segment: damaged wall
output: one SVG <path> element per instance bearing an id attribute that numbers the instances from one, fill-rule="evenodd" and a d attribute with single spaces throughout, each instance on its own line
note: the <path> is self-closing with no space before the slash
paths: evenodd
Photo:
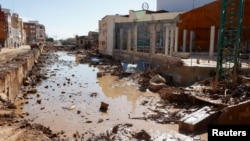
<path id="1" fill-rule="evenodd" d="M 121 60 L 125 62 L 131 63 L 135 63 L 140 60 L 143 60 L 148 62 L 154 67 L 158 67 L 159 65 L 160 72 L 165 76 L 169 76 L 171 77 L 173 82 L 170 82 L 177 84 L 181 86 L 188 86 L 193 84 L 198 81 L 206 79 L 210 77 L 211 77 L 211 72 L 215 71 L 216 68 L 208 67 L 187 66 L 183 66 L 183 64 L 180 58 L 178 57 L 173 57 L 162 55 L 153 54 L 151 57 L 149 53 L 145 53 L 137 52 L 138 53 L 123 51 L 119 51 L 115 50 L 113 55 L 116 60 Z"/>
<path id="2" fill-rule="evenodd" d="M 0 71 L 0 89 L 1 97 L 6 97 L 12 102 L 13 102 L 19 92 L 20 87 L 22 84 L 23 80 L 26 76 L 27 74 L 32 68 L 36 60 L 37 60 L 41 53 L 39 50 L 33 50 L 23 54 L 21 54 L 15 58 L 13 58 L 10 62 L 1 64 Z"/>

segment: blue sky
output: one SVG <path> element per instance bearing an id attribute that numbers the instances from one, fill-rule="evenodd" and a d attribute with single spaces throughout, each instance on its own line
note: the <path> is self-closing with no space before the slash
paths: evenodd
<path id="1" fill-rule="evenodd" d="M 6 8 L 11 10 L 11 11 L 19 14 L 19 16 L 25 20 L 29 19 L 38 21 L 46 27 L 46 32 L 49 37 L 53 37 L 55 39 L 61 39 L 69 37 L 73 37 L 76 35 L 87 35 L 89 31 L 98 31 L 98 20 L 100 20 L 107 15 L 112 15 L 119 14 L 124 15 L 129 13 L 129 10 L 142 10 L 142 3 L 147 2 L 149 5 L 149 10 L 156 11 L 156 0 L 0 0 L 1 8 Z"/>

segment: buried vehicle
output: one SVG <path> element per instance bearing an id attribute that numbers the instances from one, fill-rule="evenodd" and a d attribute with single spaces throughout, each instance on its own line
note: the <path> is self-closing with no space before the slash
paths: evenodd
<path id="1" fill-rule="evenodd" d="M 41 43 L 35 42 L 33 42 L 29 44 L 31 49 L 38 48 L 40 47 Z"/>

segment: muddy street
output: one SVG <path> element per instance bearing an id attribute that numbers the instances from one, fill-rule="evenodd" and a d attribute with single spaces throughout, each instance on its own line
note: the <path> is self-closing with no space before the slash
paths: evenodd
<path id="1" fill-rule="evenodd" d="M 159 69 L 148 66 L 144 70 L 139 66 L 136 71 L 134 64 L 127 64 L 118 60 L 115 60 L 109 56 L 104 56 L 93 50 L 76 50 L 70 47 L 61 48 L 50 46 L 45 46 L 41 54 L 36 60 L 34 57 L 34 64 L 22 80 L 19 92 L 15 97 L 13 104 L 4 94 L 6 93 L 0 93 L 0 125 L 1 127 L 0 136 L 4 141 L 23 140 L 58 140 L 62 141 L 77 140 L 143 140 L 155 141 L 166 140 L 207 140 L 208 137 L 207 130 L 208 125 L 215 123 L 219 124 L 228 123 L 232 123 L 232 117 L 234 123 L 244 123 L 249 122 L 248 118 L 249 92 L 248 92 L 250 80 L 242 76 L 242 83 L 233 89 L 227 89 L 222 81 L 219 86 L 215 87 L 212 79 L 200 81 L 188 87 L 175 86 L 165 77 L 159 71 Z M 14 64 L 22 64 L 24 59 L 36 52 L 40 52 L 40 50 L 31 50 L 24 54 L 21 54 L 11 59 Z M 7 96 L 11 97 L 9 87 L 4 87 L 3 92 L 6 92 Z M 12 64 L 8 65 L 3 61 L 2 66 L 6 66 L 9 70 L 13 70 Z M 8 71 L 4 71 L 1 76 L 8 76 Z M 13 71 L 13 78 L 18 71 Z"/>
<path id="2" fill-rule="evenodd" d="M 119 71 L 119 65 L 110 63 L 108 59 L 96 63 L 97 58 L 92 56 L 89 58 L 85 56 L 86 54 L 82 52 L 76 52 L 59 51 L 54 52 L 43 53 L 25 80 L 21 88 L 22 92 L 17 97 L 15 104 L 17 107 L 16 112 L 18 117 L 32 124 L 39 124 L 50 129 L 62 140 L 78 139 L 87 140 L 106 139 L 108 138 L 128 140 L 136 140 L 142 138 L 149 140 L 160 140 L 170 138 L 177 140 L 193 140 L 194 134 L 185 135 L 178 133 L 178 127 L 177 120 L 165 120 L 167 116 L 180 110 L 172 105 L 162 101 L 158 94 L 147 90 L 142 92 L 139 85 L 135 79 L 140 74 L 131 74 L 122 78 Z M 106 111 L 101 110 L 101 103 L 107 104 Z M 205 139 L 206 133 L 199 135 Z M 84 57 L 79 60 L 79 55 Z M 83 60 L 87 58 L 91 61 Z"/>

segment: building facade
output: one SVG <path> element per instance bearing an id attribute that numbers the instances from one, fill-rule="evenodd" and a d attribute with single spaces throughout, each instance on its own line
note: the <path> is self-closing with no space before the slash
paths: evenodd
<path id="1" fill-rule="evenodd" d="M 8 9 L 1 9 L 3 10 L 5 14 L 6 28 L 6 34 L 5 47 L 8 47 L 9 48 L 14 46 L 13 39 L 12 27 L 11 23 L 12 15 L 10 10 Z"/>
<path id="2" fill-rule="evenodd" d="M 26 36 L 27 44 L 29 44 L 35 42 L 45 42 L 46 35 L 45 32 L 46 34 L 45 30 L 45 26 L 41 24 L 37 21 L 27 21 L 29 22 L 24 22 L 24 28 L 26 32 Z"/>
<path id="3" fill-rule="evenodd" d="M 87 41 L 86 43 L 87 39 L 87 36 L 78 36 L 77 34 L 76 39 L 76 45 L 78 48 L 82 48 L 87 49 L 88 48 L 87 45 Z"/>
<path id="4" fill-rule="evenodd" d="M 181 52 L 186 45 L 186 51 L 195 52 L 207 52 L 209 51 L 210 43 L 210 32 L 213 27 L 215 34 L 214 42 L 211 47 L 213 47 L 214 51 L 216 51 L 217 47 L 218 36 L 218 32 L 220 24 L 220 23 L 221 1 L 215 1 L 190 11 L 188 11 L 184 13 L 179 15 L 180 21 L 178 24 L 179 30 L 179 50 L 181 50 Z M 250 1 L 245 1 L 244 15 L 243 19 L 241 43 L 242 49 L 244 49 L 249 48 L 248 50 L 250 51 L 250 18 L 250 10 L 246 10 L 250 8 Z M 187 42 L 183 42 L 185 36 Z M 193 39 L 191 36 L 193 32 Z"/>
<path id="5" fill-rule="evenodd" d="M 88 32 L 88 36 L 78 36 L 77 34 L 76 39 L 76 46 L 79 48 L 89 49 L 93 49 L 98 47 L 98 39 L 99 35 L 98 32 L 90 31 Z"/>
<path id="6" fill-rule="evenodd" d="M 13 38 L 13 47 L 15 48 L 21 46 L 21 29 L 19 21 L 19 15 L 17 13 L 13 13 L 11 17 L 11 23 Z"/>
<path id="7" fill-rule="evenodd" d="M 24 22 L 22 18 L 19 17 L 18 13 L 12 13 L 10 9 L 3 8 L 2 9 L 0 5 L 0 42 L 1 46 L 7 47 L 10 48 L 15 48 L 25 44 L 29 44 L 31 42 L 44 42 L 46 37 L 45 34 L 45 26 L 41 24 L 40 25 L 38 21 L 34 21 Z"/>
<path id="8" fill-rule="evenodd" d="M 110 15 L 106 16 L 99 21 L 99 45 L 98 47 L 99 51 L 103 53 L 108 55 L 112 55 L 113 51 L 115 36 L 115 23 L 120 22 L 125 22 L 127 21 L 127 17 L 125 16 L 113 15 Z"/>
<path id="9" fill-rule="evenodd" d="M 45 26 L 41 24 L 37 24 L 36 27 L 36 38 L 37 42 L 45 42 Z"/>
<path id="10" fill-rule="evenodd" d="M 158 52 L 169 53 L 174 51 L 174 47 L 176 43 L 174 37 L 175 39 L 175 33 L 177 29 L 176 25 L 178 21 L 178 15 L 182 12 L 174 12 L 170 13 L 166 11 L 150 11 L 144 10 L 136 11 L 130 10 L 128 15 L 120 17 L 116 15 L 117 16 L 108 16 L 104 17 L 99 23 L 99 48 L 100 52 L 111 56 L 114 50 L 125 50 L 139 52 Z M 157 48 L 153 50 L 149 50 L 151 46 L 157 46 Z M 165 42 L 165 40 L 167 37 L 169 41 Z M 123 20 L 116 20 L 120 18 Z"/>
<path id="11" fill-rule="evenodd" d="M 0 5 L 0 48 L 4 46 L 6 38 L 6 25 L 5 14 L 2 10 L 1 6 Z"/>
<path id="12" fill-rule="evenodd" d="M 176 52 L 192 53 L 199 52 L 216 52 L 218 39 L 218 32 L 220 21 L 221 1 L 214 1 L 197 8 L 184 12 L 151 11 L 144 10 L 136 11 L 130 10 L 129 15 L 121 16 L 117 15 L 113 16 L 105 16 L 99 23 L 99 49 L 101 53 L 112 55 L 114 50 L 118 50 L 153 53 L 161 53 L 167 55 L 171 55 Z M 250 7 L 250 1 L 245 1 L 245 8 L 243 22 L 241 44 L 242 49 L 250 51 L 250 24 L 249 20 L 250 14 L 248 7 Z M 115 20 L 122 17 L 122 20 Z"/>

